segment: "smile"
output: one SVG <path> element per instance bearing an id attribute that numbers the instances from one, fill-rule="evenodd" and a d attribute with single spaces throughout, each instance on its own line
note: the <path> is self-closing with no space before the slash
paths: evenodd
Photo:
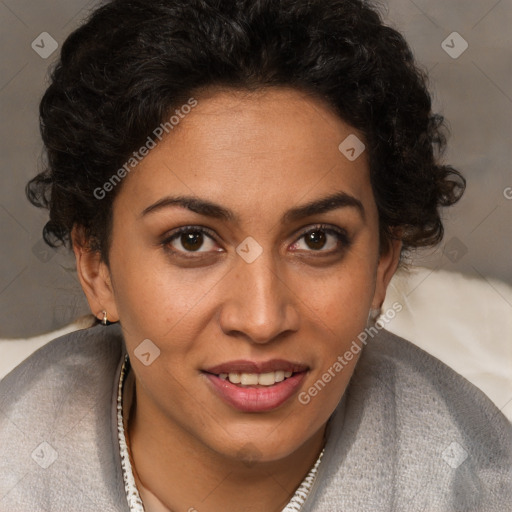
<path id="1" fill-rule="evenodd" d="M 244 361 L 236 361 L 216 366 L 202 372 L 206 376 L 210 389 L 228 405 L 242 412 L 266 412 L 276 409 L 285 403 L 297 392 L 309 369 L 304 365 L 281 360 L 274 360 L 263 363 Z"/>
<path id="2" fill-rule="evenodd" d="M 294 373 L 290 371 L 279 370 L 271 372 L 258 374 L 256 373 L 243 373 L 233 372 L 228 374 L 224 373 L 219 374 L 219 379 L 228 380 L 233 384 L 240 385 L 241 387 L 256 386 L 272 386 L 277 383 L 281 382 L 293 375 Z"/>

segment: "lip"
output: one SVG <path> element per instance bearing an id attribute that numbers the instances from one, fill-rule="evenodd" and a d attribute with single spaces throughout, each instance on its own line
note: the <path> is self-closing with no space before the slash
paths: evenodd
<path id="1" fill-rule="evenodd" d="M 236 360 L 220 364 L 203 370 L 206 373 L 218 375 L 222 373 L 266 373 L 279 370 L 288 371 L 295 373 L 301 373 L 307 371 L 309 368 L 305 365 L 281 359 L 273 359 L 271 360 L 258 362 L 245 360 Z"/>
<path id="2" fill-rule="evenodd" d="M 272 411 L 282 405 L 294 395 L 303 381 L 307 373 L 306 371 L 302 371 L 291 376 L 283 381 L 267 387 L 241 387 L 219 377 L 213 373 L 203 373 L 206 377 L 208 382 L 214 393 L 218 395 L 225 403 L 242 412 L 251 413 Z"/>

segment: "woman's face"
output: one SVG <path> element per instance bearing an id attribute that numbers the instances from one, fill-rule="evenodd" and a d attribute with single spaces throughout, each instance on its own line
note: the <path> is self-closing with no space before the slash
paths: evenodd
<path id="1" fill-rule="evenodd" d="M 273 88 L 255 93 L 220 91 L 197 99 L 198 105 L 126 176 L 113 206 L 113 226 L 109 268 L 100 262 L 104 281 L 83 285 L 94 313 L 107 309 L 110 321 L 120 320 L 136 379 L 138 409 L 145 411 L 147 421 L 193 440 L 223 456 L 242 458 L 246 455 L 270 461 L 286 457 L 319 433 L 340 400 L 352 374 L 358 355 L 333 371 L 335 365 L 365 328 L 370 307 L 379 307 L 397 263 L 399 245 L 394 244 L 391 251 L 379 257 L 378 218 L 370 181 L 367 154 L 363 151 L 358 158 L 353 136 L 363 137 L 333 114 L 327 106 L 294 90 Z M 308 390 L 330 369 L 331 380 L 310 394 Z M 347 147 L 343 153 L 338 146 L 350 136 Z"/>

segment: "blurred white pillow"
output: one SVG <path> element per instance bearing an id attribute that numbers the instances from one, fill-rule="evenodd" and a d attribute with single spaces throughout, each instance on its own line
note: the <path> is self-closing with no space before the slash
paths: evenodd
<path id="1" fill-rule="evenodd" d="M 397 272 L 391 281 L 382 310 L 381 320 L 386 329 L 412 342 L 444 362 L 485 392 L 512 422 L 512 287 L 498 280 L 472 277 L 446 271 L 415 267 L 411 270 Z M 92 325 L 93 318 L 90 314 L 57 331 L 28 339 L 0 340 L 0 378 L 40 347 L 49 341 L 66 333 Z M 403 307 L 397 311 L 396 301 Z M 393 311 L 393 315 L 385 313 Z"/>
<path id="2" fill-rule="evenodd" d="M 474 277 L 452 272 L 415 267 L 408 271 L 400 271 L 395 274 L 388 288 L 386 299 L 383 305 L 381 318 L 385 319 L 386 313 L 396 301 L 404 307 L 392 320 L 385 324 L 386 329 L 413 342 L 422 349 L 441 360 L 482 390 L 512 422 L 512 287 L 496 279 Z"/>

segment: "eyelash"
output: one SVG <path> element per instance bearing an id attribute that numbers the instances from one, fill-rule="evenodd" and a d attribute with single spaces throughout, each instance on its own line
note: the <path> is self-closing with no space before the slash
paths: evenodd
<path id="1" fill-rule="evenodd" d="M 195 233 L 205 234 L 215 242 L 215 233 L 208 228 L 201 226 L 183 226 L 175 230 L 160 243 L 167 252 L 179 257 L 191 259 L 197 259 L 196 254 L 207 254 L 210 252 L 188 251 L 182 251 L 171 248 L 170 244 L 182 234 Z M 327 234 L 333 235 L 337 238 L 338 242 L 341 246 L 334 250 L 326 251 L 320 249 L 316 251 L 314 250 L 306 251 L 313 253 L 330 256 L 336 253 L 341 253 L 348 249 L 351 245 L 351 241 L 346 230 L 323 224 L 317 224 L 302 231 L 298 236 L 292 245 L 296 243 L 305 236 L 316 231 L 322 231 Z M 190 256 L 185 255 L 190 254 Z"/>

